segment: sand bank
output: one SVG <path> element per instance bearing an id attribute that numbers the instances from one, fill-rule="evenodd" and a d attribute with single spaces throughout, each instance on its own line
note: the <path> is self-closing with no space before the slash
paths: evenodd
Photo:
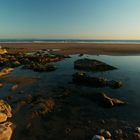
<path id="1" fill-rule="evenodd" d="M 140 44 L 110 44 L 92 43 L 0 43 L 0 45 L 4 48 L 6 48 L 9 53 L 21 52 L 28 52 L 41 49 L 52 49 L 56 48 L 61 50 L 57 53 L 64 54 L 77 54 L 81 53 L 92 54 L 103 54 L 120 55 L 139 55 L 140 53 Z"/>

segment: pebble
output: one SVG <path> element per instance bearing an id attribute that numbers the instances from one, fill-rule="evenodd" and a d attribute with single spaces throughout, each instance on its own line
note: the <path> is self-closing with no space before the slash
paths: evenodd
<path id="1" fill-rule="evenodd" d="M 105 138 L 104 137 L 99 135 L 95 135 L 92 139 L 93 140 L 105 140 Z"/>
<path id="2" fill-rule="evenodd" d="M 123 133 L 124 132 L 120 129 L 116 130 L 115 129 L 115 133 L 118 135 L 122 135 Z"/>
<path id="3" fill-rule="evenodd" d="M 110 132 L 104 129 L 101 129 L 99 132 L 99 134 L 103 136 L 107 139 L 111 138 L 111 136 L 112 136 Z"/>
<path id="4" fill-rule="evenodd" d="M 4 86 L 2 85 L 4 84 L 0 83 L 0 88 Z"/>
<path id="5" fill-rule="evenodd" d="M 136 127 L 136 132 L 139 133 L 140 133 L 140 127 Z"/>
<path id="6" fill-rule="evenodd" d="M 18 87 L 17 83 L 15 86 L 14 84 L 11 88 L 11 91 L 16 91 Z"/>

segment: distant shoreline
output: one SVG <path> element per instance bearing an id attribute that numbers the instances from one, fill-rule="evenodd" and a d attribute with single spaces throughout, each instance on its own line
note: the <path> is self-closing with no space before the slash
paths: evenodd
<path id="1" fill-rule="evenodd" d="M 140 44 L 140 40 L 97 40 L 83 39 L 84 40 L 80 39 L 0 39 L 0 43 L 78 43 L 76 44 L 81 43 L 90 44 L 94 43 L 99 44 Z"/>
<path id="2" fill-rule="evenodd" d="M 104 43 L 0 43 L 0 47 L 1 45 L 3 49 L 4 48 L 8 50 L 7 51 L 10 53 L 25 52 L 29 52 L 44 49 L 59 49 L 61 50 L 56 53 L 69 55 L 72 54 L 92 54 L 101 55 L 99 54 L 108 55 L 140 55 L 140 44 L 122 44 Z"/>

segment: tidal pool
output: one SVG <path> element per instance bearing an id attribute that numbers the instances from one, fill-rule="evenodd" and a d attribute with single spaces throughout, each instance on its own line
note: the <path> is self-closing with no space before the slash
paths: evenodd
<path id="1" fill-rule="evenodd" d="M 72 74 L 78 71 L 74 69 L 74 61 L 78 59 L 85 58 L 96 59 L 101 61 L 118 68 L 118 69 L 110 71 L 102 72 L 86 72 L 91 75 L 96 76 L 103 77 L 107 78 L 111 80 L 119 80 L 123 82 L 123 86 L 122 87 L 118 89 L 104 88 L 90 88 L 76 85 L 75 88 L 74 92 L 84 92 L 84 94 L 90 92 L 94 94 L 96 92 L 102 92 L 106 93 L 110 96 L 116 98 L 121 99 L 127 102 L 128 103 L 124 106 L 108 109 L 103 108 L 99 107 L 95 107 L 96 116 L 98 116 L 102 117 L 102 115 L 103 115 L 101 111 L 106 112 L 104 116 L 103 117 L 112 118 L 124 119 L 133 120 L 139 120 L 140 116 L 140 109 L 139 111 L 140 105 L 140 56 L 120 56 L 98 55 L 84 55 L 80 58 L 79 55 L 71 55 L 71 58 L 68 58 L 62 61 L 54 63 L 57 67 L 57 70 L 56 70 L 52 72 L 35 72 L 31 70 L 22 69 L 22 67 L 20 67 L 16 68 L 13 72 L 6 76 L 6 77 L 15 76 L 21 76 L 38 77 L 39 79 L 37 83 L 28 86 L 23 89 L 25 93 L 29 93 L 33 94 L 38 92 L 39 93 L 44 92 L 42 93 L 48 94 L 61 91 L 61 88 L 66 87 L 70 85 L 74 85 L 72 83 Z M 14 96 L 18 96 L 16 97 L 19 98 L 25 94 L 20 95 L 13 93 L 9 90 L 10 84 L 8 84 L 1 88 L 0 89 L 0 97 L 3 98 L 8 95 L 15 94 Z M 0 81 L 2 82 L 2 78 Z"/>

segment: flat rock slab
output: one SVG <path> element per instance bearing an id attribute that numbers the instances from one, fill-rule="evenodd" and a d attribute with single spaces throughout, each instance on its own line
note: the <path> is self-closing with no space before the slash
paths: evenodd
<path id="1" fill-rule="evenodd" d="M 77 59 L 74 63 L 74 68 L 80 70 L 95 71 L 105 71 L 117 69 L 117 68 L 112 66 L 100 61 L 92 59 L 79 59 L 78 61 Z"/>

